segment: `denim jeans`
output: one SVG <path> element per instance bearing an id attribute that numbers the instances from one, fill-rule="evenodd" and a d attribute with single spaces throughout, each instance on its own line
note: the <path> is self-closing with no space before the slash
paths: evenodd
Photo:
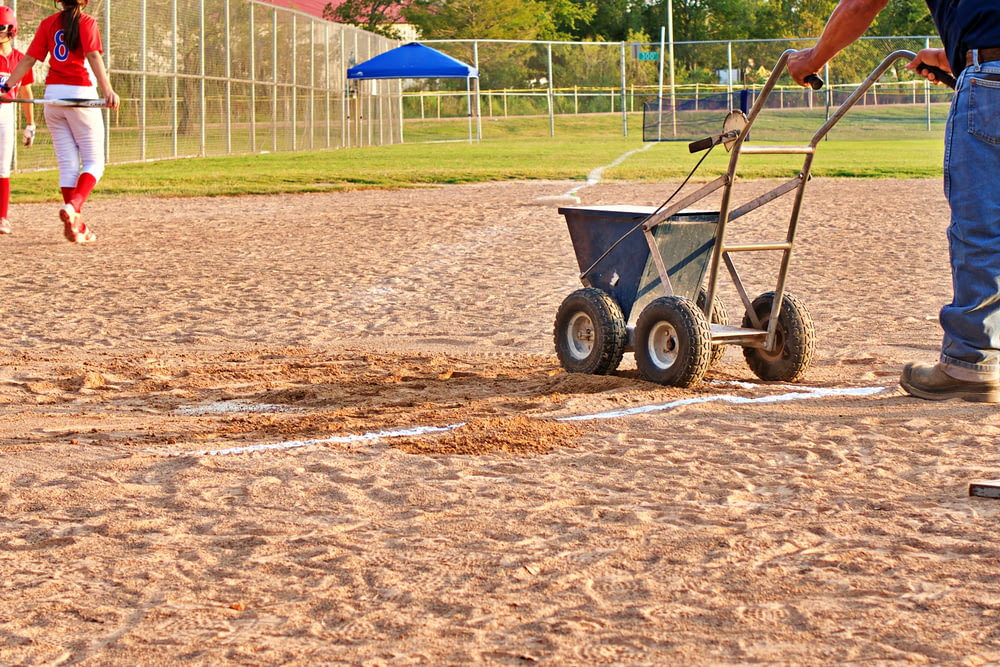
<path id="1" fill-rule="evenodd" d="M 946 125 L 944 168 L 944 190 L 952 212 L 948 233 L 954 299 L 940 310 L 940 323 L 944 332 L 940 359 L 949 374 L 959 379 L 970 380 L 996 379 L 1000 373 L 1000 61 L 970 65 L 960 74 Z"/>

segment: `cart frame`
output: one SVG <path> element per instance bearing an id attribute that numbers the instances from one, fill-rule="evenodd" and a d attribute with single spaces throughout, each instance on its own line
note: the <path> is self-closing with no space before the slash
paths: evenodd
<path id="1" fill-rule="evenodd" d="M 776 333 L 794 241 L 806 185 L 811 177 L 811 168 L 818 144 L 855 104 L 896 61 L 905 58 L 912 60 L 917 55 L 908 50 L 897 50 L 888 55 L 814 134 L 809 144 L 803 146 L 745 145 L 745 141 L 765 102 L 785 69 L 788 57 L 796 50 L 786 50 L 781 56 L 747 116 L 746 123 L 732 145 L 727 173 L 673 204 L 655 213 L 642 226 L 667 295 L 673 294 L 663 261 L 650 231 L 672 216 L 720 189 L 724 189 L 719 211 L 715 245 L 712 252 L 708 272 L 707 298 L 701 307 L 708 318 L 717 292 L 720 264 L 724 262 L 748 315 L 755 320 L 753 329 L 711 324 L 712 344 L 735 344 L 772 350 L 775 345 Z M 799 154 L 804 156 L 803 167 L 797 176 L 737 208 L 731 208 L 733 187 L 735 183 L 738 163 L 742 155 L 761 155 L 765 154 Z M 782 250 L 771 314 L 765 329 L 759 321 L 731 256 L 734 253 Z M 779 241 L 726 245 L 726 224 L 791 192 L 796 193 L 785 238 Z"/>
<path id="2" fill-rule="evenodd" d="M 603 374 L 614 371 L 626 350 L 633 350 L 641 376 L 650 381 L 686 387 L 700 380 L 710 365 L 721 356 L 722 345 L 740 345 L 752 370 L 765 381 L 797 381 L 811 362 L 815 346 L 815 327 L 803 304 L 785 289 L 803 199 L 818 144 L 897 59 L 915 59 L 915 53 L 900 49 L 889 54 L 820 127 L 806 145 L 746 145 L 747 137 L 794 50 L 783 51 L 748 114 L 731 110 L 721 134 L 691 143 L 691 153 L 724 143 L 730 152 L 727 173 L 670 203 L 681 188 L 659 208 L 618 206 L 560 208 L 570 226 L 584 287 L 566 298 L 556 317 L 555 342 L 560 360 L 567 371 Z M 733 206 L 733 188 L 742 155 L 803 155 L 803 165 L 795 177 L 741 205 Z M 795 193 L 784 239 L 734 243 L 727 242 L 728 224 L 787 194 Z M 781 251 L 774 289 L 752 299 L 735 265 L 735 253 Z M 724 264 L 746 311 L 741 326 L 731 326 L 716 296 Z M 622 223 L 622 216 L 633 216 L 626 233 L 601 252 L 611 227 Z M 719 211 L 698 211 L 688 208 L 722 189 Z M 641 228 L 649 252 L 639 281 L 637 254 L 643 243 L 628 237 Z M 683 229 L 685 216 L 700 215 L 712 229 Z M 628 325 L 635 313 L 640 291 L 643 302 L 634 327 Z M 678 268 L 697 262 L 697 276 Z M 824 85 L 814 74 L 809 79 L 814 90 Z M 652 289 L 662 289 L 664 296 L 649 301 Z M 596 216 L 593 229 L 584 224 L 586 216 Z M 619 285 L 619 267 L 628 275 Z M 663 253 L 676 255 L 677 263 Z M 643 287 L 634 296 L 633 286 Z"/>

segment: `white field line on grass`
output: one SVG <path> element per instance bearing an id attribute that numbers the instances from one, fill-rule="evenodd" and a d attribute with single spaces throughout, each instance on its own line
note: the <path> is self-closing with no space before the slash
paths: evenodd
<path id="1" fill-rule="evenodd" d="M 539 203 L 551 203 L 562 204 L 579 203 L 579 196 L 577 193 L 584 188 L 595 185 L 601 182 L 605 170 L 617 166 L 629 157 L 640 152 L 648 149 L 655 144 L 647 143 L 641 147 L 627 152 L 618 157 L 610 164 L 598 167 L 589 172 L 585 183 L 578 185 L 561 195 L 555 196 L 544 196 L 536 198 L 535 201 Z"/>
<path id="2" fill-rule="evenodd" d="M 737 404 L 762 404 L 800 400 L 806 400 L 845 396 L 850 397 L 870 396 L 887 390 L 887 388 L 874 386 L 851 388 L 802 388 L 786 387 L 795 390 L 788 393 L 750 398 L 731 395 L 704 396 L 678 400 L 665 403 L 592 414 L 557 418 L 556 421 L 592 421 L 674 409 L 682 406 L 719 401 Z M 172 457 L 191 456 L 216 456 L 292 449 L 330 443 L 347 443 L 363 441 L 370 441 L 451 431 L 464 425 L 464 422 L 443 426 L 424 426 L 404 429 L 335 436 L 329 438 L 242 446 L 223 449 L 163 453 L 158 451 L 150 453 Z M 753 388 L 759 386 L 748 383 L 718 381 L 713 384 L 731 385 L 743 388 Z M 223 405 L 216 402 L 215 407 Z"/>

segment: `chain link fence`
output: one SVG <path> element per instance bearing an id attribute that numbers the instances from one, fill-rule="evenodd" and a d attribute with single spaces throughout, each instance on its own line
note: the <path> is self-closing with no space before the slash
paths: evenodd
<path id="1" fill-rule="evenodd" d="M 665 43 L 551 42 L 523 42 L 492 40 L 431 40 L 424 42 L 480 69 L 480 112 L 484 119 L 499 120 L 533 115 L 549 117 L 549 135 L 576 114 L 604 114 L 610 118 L 604 126 L 609 133 L 637 134 L 643 130 L 642 111 L 651 103 L 656 105 L 659 127 L 655 135 L 663 139 L 687 140 L 718 132 L 726 110 L 750 106 L 783 51 L 813 45 L 814 39 L 681 42 L 670 45 Z M 840 53 L 822 74 L 827 84 L 821 91 L 801 88 L 785 74 L 765 104 L 794 122 L 759 123 L 754 137 L 764 140 L 796 134 L 809 135 L 856 89 L 888 54 L 898 50 L 918 51 L 928 46 L 941 46 L 938 37 L 863 38 Z M 830 137 L 872 136 L 873 131 L 890 138 L 914 137 L 942 127 L 952 92 L 905 70 L 905 59 L 888 71 Z M 435 81 L 410 82 L 403 94 L 404 119 L 432 120 L 466 115 L 465 93 Z M 488 122 L 482 125 L 484 138 L 501 134 L 500 128 Z"/>
<path id="2" fill-rule="evenodd" d="M 319 149 L 397 143 L 401 141 L 400 81 L 365 82 L 359 86 L 346 83 L 346 69 L 396 46 L 398 42 L 354 28 L 326 21 L 310 15 L 251 0 L 92 0 L 86 10 L 100 25 L 109 75 L 123 102 L 117 111 L 106 111 L 108 163 L 115 164 L 184 157 Z M 20 24 L 15 46 L 25 52 L 41 20 L 56 10 L 48 0 L 11 0 Z M 16 158 L 19 170 L 53 168 L 55 161 L 41 108 L 36 106 L 37 142 L 32 148 L 18 147 Z M 41 98 L 47 64 L 37 65 L 33 95 Z"/>
<path id="3" fill-rule="evenodd" d="M 398 46 L 398 42 L 354 28 L 255 0 L 92 0 L 86 12 L 98 19 L 105 45 L 105 62 L 123 105 L 116 112 L 106 111 L 108 163 L 118 164 L 187 157 L 352 147 L 401 143 L 406 119 L 467 119 L 470 107 L 465 83 L 447 79 L 346 81 L 346 69 Z M 642 130 L 642 110 L 649 101 L 657 105 L 660 138 L 686 140 L 717 132 L 723 110 L 749 104 L 783 50 L 808 46 L 813 40 L 774 40 L 662 43 L 534 42 L 491 40 L 424 41 L 480 70 L 479 96 L 471 106 L 481 118 L 495 121 L 528 115 L 548 120 L 540 134 L 556 135 L 557 126 L 585 113 L 606 118 L 606 133 L 638 135 Z M 817 93 L 783 81 L 767 100 L 791 121 L 755 125 L 755 138 L 767 140 L 772 132 L 786 140 L 790 128 L 820 123 L 891 51 L 940 45 L 935 37 L 863 38 L 839 55 L 824 74 L 828 85 Z M 830 136 L 853 136 L 880 127 L 891 136 L 906 137 L 937 128 L 943 123 L 950 94 L 909 73 L 900 62 L 861 101 L 858 121 Z M 17 170 L 54 168 L 55 161 L 41 108 L 36 107 L 37 138 L 33 148 L 16 147 Z M 25 51 L 41 19 L 56 11 L 49 0 L 11 0 L 20 27 L 15 46 Z M 482 137 L 503 136 L 496 123 L 476 124 Z M 40 98 L 47 65 L 36 66 L 34 95 Z"/>

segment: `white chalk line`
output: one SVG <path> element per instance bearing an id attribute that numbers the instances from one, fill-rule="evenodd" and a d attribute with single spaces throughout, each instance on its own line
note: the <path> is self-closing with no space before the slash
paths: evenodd
<path id="1" fill-rule="evenodd" d="M 736 404 L 764 404 L 800 400 L 806 400 L 835 397 L 856 397 L 869 396 L 886 391 L 888 387 L 826 388 L 798 388 L 783 385 L 782 387 L 796 390 L 781 394 L 751 398 L 729 395 L 703 396 L 676 400 L 671 402 L 592 414 L 556 418 L 556 421 L 594 421 L 668 410 L 684 406 L 718 401 Z M 149 452 L 155 455 L 171 457 L 232 455 L 277 450 L 285 450 L 327 444 L 378 440 L 445 432 L 459 428 L 466 423 L 462 422 L 445 426 L 426 426 L 404 429 L 335 436 L 328 438 L 241 446 L 221 449 L 180 452 Z M 716 381 L 712 384 L 737 386 L 743 388 L 756 388 L 760 385 L 733 381 Z"/>
<path id="2" fill-rule="evenodd" d="M 845 389 L 820 389 L 792 392 L 784 394 L 752 398 L 729 395 L 722 395 L 704 396 L 678 400 L 663 404 L 646 406 L 642 406 L 594 414 L 558 418 L 557 421 L 588 421 L 621 417 L 633 415 L 667 410 L 688 405 L 720 401 L 737 404 L 772 403 L 796 400 L 804 400 L 842 396 L 869 396 L 884 391 L 885 387 L 864 387 Z"/>
<path id="3" fill-rule="evenodd" d="M 372 432 L 329 437 L 330 438 L 253 445 L 211 450 L 158 453 L 170 457 L 195 456 L 213 456 L 249 453 L 273 450 L 284 450 L 333 443 L 347 443 L 410 436 L 417 436 L 426 434 L 450 431 L 464 425 L 464 422 L 445 426 L 427 426 L 396 430 Z"/>
<path id="4" fill-rule="evenodd" d="M 554 198 L 550 197 L 538 197 L 536 201 L 551 199 L 571 198 L 579 200 L 578 192 L 584 188 L 599 184 L 602 180 L 604 171 L 619 165 L 631 156 L 639 152 L 644 151 L 652 147 L 654 143 L 646 143 L 641 147 L 627 152 L 618 157 L 610 164 L 595 168 L 589 173 L 585 182 Z"/>
<path id="5" fill-rule="evenodd" d="M 184 415 L 197 415 L 232 412 L 262 413 L 273 412 L 293 412 L 301 410 L 292 406 L 273 404 L 251 404 L 236 400 L 222 401 L 200 406 L 181 406 L 174 412 Z"/>

